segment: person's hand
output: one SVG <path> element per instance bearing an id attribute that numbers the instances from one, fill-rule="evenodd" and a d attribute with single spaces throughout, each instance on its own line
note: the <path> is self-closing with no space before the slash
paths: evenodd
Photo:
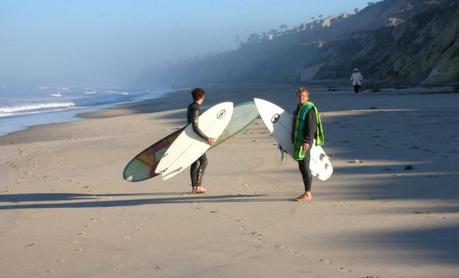
<path id="1" fill-rule="evenodd" d="M 310 148 L 310 144 L 306 143 L 303 144 L 304 151 L 308 151 Z"/>
<path id="2" fill-rule="evenodd" d="M 214 145 L 216 141 L 216 139 L 214 138 L 210 138 L 209 137 L 208 142 L 210 145 Z"/>

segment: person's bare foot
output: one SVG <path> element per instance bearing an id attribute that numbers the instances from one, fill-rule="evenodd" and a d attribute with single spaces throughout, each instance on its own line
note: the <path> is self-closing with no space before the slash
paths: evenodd
<path id="1" fill-rule="evenodd" d="M 312 201 L 312 196 L 311 192 L 307 192 L 303 194 L 296 198 L 294 199 L 297 201 Z"/>
<path id="2" fill-rule="evenodd" d="M 208 191 L 205 187 L 201 186 L 197 186 L 199 187 L 193 187 L 192 194 L 200 194 L 207 193 Z"/>

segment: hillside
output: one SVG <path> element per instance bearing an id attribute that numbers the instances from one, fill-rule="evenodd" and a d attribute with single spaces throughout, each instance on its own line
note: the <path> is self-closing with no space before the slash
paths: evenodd
<path id="1" fill-rule="evenodd" d="M 148 77 L 155 76 L 161 81 L 202 82 L 262 82 L 279 83 L 331 79 L 347 79 L 353 68 L 358 67 L 367 79 L 383 80 L 404 83 L 417 83 L 430 84 L 459 82 L 459 0 L 385 0 L 367 7 L 354 15 L 342 15 L 302 24 L 284 32 L 268 32 L 260 36 L 253 36 L 237 50 L 179 63 L 157 72 L 148 72 Z"/>

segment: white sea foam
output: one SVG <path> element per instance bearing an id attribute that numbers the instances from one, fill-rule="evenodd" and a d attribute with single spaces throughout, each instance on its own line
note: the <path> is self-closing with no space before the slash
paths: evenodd
<path id="1" fill-rule="evenodd" d="M 57 108 L 62 109 L 67 108 L 71 108 L 75 106 L 75 104 L 71 102 L 67 102 L 65 103 L 42 103 L 32 104 L 18 105 L 12 106 L 0 107 L 0 117 L 4 117 L 18 115 L 37 113 L 43 112 L 47 112 L 51 110 L 53 111 Z"/>
<path id="2" fill-rule="evenodd" d="M 49 96 L 56 97 L 60 97 L 63 95 L 59 93 L 51 93 L 53 94 L 49 94 Z"/>
<path id="3" fill-rule="evenodd" d="M 84 93 L 87 95 L 97 94 L 97 91 L 88 91 Z"/>

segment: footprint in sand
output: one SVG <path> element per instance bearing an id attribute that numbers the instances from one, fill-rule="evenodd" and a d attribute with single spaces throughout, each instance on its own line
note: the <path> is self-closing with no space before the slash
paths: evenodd
<path id="1" fill-rule="evenodd" d="M 11 168 L 13 168 L 18 169 L 18 165 L 13 161 L 6 161 L 5 164 Z"/>
<path id="2" fill-rule="evenodd" d="M 340 270 L 340 271 L 349 273 L 353 271 L 349 270 L 351 269 L 347 269 L 343 267 L 339 267 L 338 270 Z"/>
<path id="3" fill-rule="evenodd" d="M 19 151 L 20 156 L 25 156 L 28 154 L 26 152 L 21 149 L 18 149 Z"/>
<path id="4" fill-rule="evenodd" d="M 76 234 L 78 235 L 77 236 L 81 238 L 87 238 L 89 234 L 88 232 L 80 232 Z"/>
<path id="5" fill-rule="evenodd" d="M 86 185 L 82 187 L 86 192 L 90 193 L 94 192 L 94 186 Z M 78 182 L 76 183 L 80 184 L 82 183 Z"/>
<path id="6" fill-rule="evenodd" d="M 300 257 L 303 256 L 300 252 L 294 250 L 288 246 L 287 245 L 279 244 L 275 245 L 274 246 L 274 247 L 283 251 L 287 251 L 290 252 L 291 255 L 294 256 Z"/>
<path id="7" fill-rule="evenodd" d="M 319 259 L 319 262 L 321 262 L 329 264 L 333 263 L 331 259 L 326 258 L 324 259 Z"/>
<path id="8" fill-rule="evenodd" d="M 288 247 L 284 245 L 276 245 L 273 247 L 280 249 L 280 250 L 284 250 L 288 249 Z"/>
<path id="9" fill-rule="evenodd" d="M 256 236 L 260 236 L 260 237 L 264 235 L 260 232 L 251 232 L 251 235 Z"/>
<path id="10" fill-rule="evenodd" d="M 250 235 L 251 235 L 253 240 L 257 242 L 264 243 L 266 242 L 263 239 L 263 234 L 260 232 L 251 232 Z"/>
<path id="11" fill-rule="evenodd" d="M 238 219 L 234 220 L 238 223 L 239 227 L 240 230 L 243 231 L 246 229 L 244 221 L 240 219 Z"/>

